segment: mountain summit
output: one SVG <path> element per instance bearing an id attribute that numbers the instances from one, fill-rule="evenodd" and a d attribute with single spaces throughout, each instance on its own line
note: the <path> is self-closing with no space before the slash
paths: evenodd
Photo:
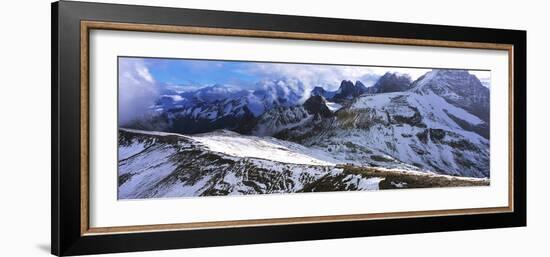
<path id="1" fill-rule="evenodd" d="M 367 87 L 364 86 L 360 81 L 356 81 L 355 85 L 352 81 L 347 80 L 343 80 L 339 88 L 336 92 L 333 98 L 335 101 L 350 100 L 363 94 L 367 92 Z"/>
<path id="2" fill-rule="evenodd" d="M 479 79 L 465 70 L 434 70 L 427 73 L 415 81 L 412 86 L 417 93 L 426 94 L 432 92 L 437 95 L 443 97 L 447 102 L 464 109 L 488 123 L 490 122 L 490 93 L 488 88 L 482 85 Z"/>
<path id="3" fill-rule="evenodd" d="M 387 72 L 381 77 L 379 79 L 374 86 L 368 88 L 368 93 L 379 93 L 398 92 L 405 91 L 411 88 L 412 81 L 410 76 L 406 74 L 403 74 Z"/>
<path id="4" fill-rule="evenodd" d="M 303 105 L 306 110 L 311 114 L 317 114 L 321 116 L 322 117 L 329 117 L 333 114 L 327 105 L 327 103 L 325 100 L 322 96 L 312 96 L 307 100 L 305 101 Z"/>
<path id="5" fill-rule="evenodd" d="M 329 99 L 333 97 L 335 97 L 334 96 L 336 92 L 332 91 L 327 91 L 322 87 L 316 86 L 311 92 L 311 96 L 321 96 L 325 98 L 325 99 Z"/>

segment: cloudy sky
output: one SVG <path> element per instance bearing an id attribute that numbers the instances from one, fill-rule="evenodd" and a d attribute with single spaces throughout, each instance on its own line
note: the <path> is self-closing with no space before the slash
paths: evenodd
<path id="1" fill-rule="evenodd" d="M 124 57 L 119 59 L 121 74 L 133 72 L 146 75 L 146 80 L 154 81 L 159 85 L 178 87 L 182 90 L 217 84 L 247 88 L 253 88 L 256 82 L 267 79 L 296 78 L 300 80 L 309 87 L 322 86 L 329 90 L 336 90 L 342 80 L 359 80 L 367 86 L 373 85 L 380 76 L 387 72 L 396 72 L 409 74 L 414 80 L 429 71 L 430 69 L 380 67 L 306 64 L 267 63 L 257 62 L 219 61 L 176 59 L 138 58 L 130 58 Z M 483 81 L 490 81 L 490 72 L 472 72 Z M 135 69 L 134 71 L 126 69 Z"/>

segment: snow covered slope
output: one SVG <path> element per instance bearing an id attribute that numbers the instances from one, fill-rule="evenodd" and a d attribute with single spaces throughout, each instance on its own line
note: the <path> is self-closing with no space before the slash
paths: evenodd
<path id="1" fill-rule="evenodd" d="M 334 191 L 374 190 L 392 188 L 487 185 L 489 180 L 444 176 L 427 173 L 416 173 L 404 170 L 368 169 L 342 164 L 324 152 L 268 137 L 264 138 L 241 135 L 233 132 L 221 131 L 191 136 L 168 133 L 120 129 L 119 134 L 118 199 L 228 195 L 243 194 L 257 194 Z"/>
<path id="2" fill-rule="evenodd" d="M 419 94 L 428 93 L 433 93 L 441 97 L 451 104 L 463 109 L 476 116 L 488 123 L 490 122 L 490 93 L 488 88 L 482 85 L 481 81 L 474 75 L 465 70 L 432 70 L 415 81 L 412 86 L 414 91 Z"/>
<path id="3" fill-rule="evenodd" d="M 355 98 L 351 104 L 336 111 L 334 116 L 282 130 L 272 136 L 302 144 L 308 147 L 329 152 L 338 160 L 363 166 L 394 168 L 429 171 L 445 174 L 473 177 L 489 177 L 489 125 L 479 113 L 487 111 L 480 107 L 478 113 L 474 113 L 465 107 L 459 91 L 464 90 L 456 81 L 470 80 L 470 74 L 459 71 L 444 72 L 433 71 L 420 78 L 415 87 L 403 92 L 368 94 Z M 477 88 L 477 84 L 472 82 L 472 88 Z"/>
<path id="4" fill-rule="evenodd" d="M 330 155 L 322 151 L 315 151 L 298 144 L 269 137 L 263 138 L 241 135 L 237 133 L 223 130 L 189 137 L 194 140 L 201 143 L 211 151 L 226 154 L 230 156 L 263 159 L 284 163 L 330 166 L 334 166 L 337 161 L 333 159 Z"/>
<path id="5" fill-rule="evenodd" d="M 330 158 L 322 153 L 312 152 L 300 145 L 271 138 L 262 139 L 257 137 L 243 136 L 233 132 L 220 131 L 192 136 L 158 132 L 151 132 L 121 129 L 119 133 L 119 199 L 151 198 L 158 197 L 272 193 L 297 192 L 307 184 L 331 173 L 339 174 L 343 169 L 336 167 Z"/>

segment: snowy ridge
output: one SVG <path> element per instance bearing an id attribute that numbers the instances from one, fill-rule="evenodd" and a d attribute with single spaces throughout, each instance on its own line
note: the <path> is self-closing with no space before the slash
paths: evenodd
<path id="1" fill-rule="evenodd" d="M 234 132 L 226 131 L 220 131 L 189 137 L 205 145 L 209 150 L 237 157 L 246 157 L 270 160 L 283 163 L 304 164 L 311 165 L 334 166 L 336 161 L 324 152 L 312 150 L 298 144 L 269 137 L 262 138 L 254 136 L 244 136 Z"/>
<path id="2" fill-rule="evenodd" d="M 341 163 L 334 165 L 326 154 L 291 143 L 275 139 L 243 136 L 233 132 L 221 131 L 193 136 L 188 136 L 169 133 L 120 129 L 119 134 L 119 156 L 118 199 L 202 196 L 262 194 L 306 192 L 374 190 L 392 188 L 479 185 L 487 185 L 488 181 L 482 179 L 454 177 L 428 173 L 386 168 L 366 169 Z M 288 157 L 282 162 L 278 161 L 278 157 L 257 153 L 258 149 L 268 149 Z M 418 177 L 430 178 L 431 184 L 414 184 Z M 221 149 L 225 141 L 230 147 Z M 251 148 L 259 148 L 250 153 Z M 290 164 L 289 159 L 296 162 Z"/>
<path id="3" fill-rule="evenodd" d="M 181 137 L 191 142 L 196 146 L 201 146 L 203 149 L 235 157 L 245 157 L 269 160 L 285 163 L 330 166 L 336 165 L 337 161 L 324 152 L 310 149 L 299 144 L 294 143 L 270 137 L 261 137 L 241 135 L 232 131 L 223 130 L 207 133 L 199 134 L 191 136 L 165 132 L 149 131 L 122 128 L 119 130 L 123 131 L 155 136 L 172 136 Z M 119 159 L 124 159 L 143 150 L 146 147 L 142 144 L 138 144 L 131 147 L 123 146 L 119 148 Z"/>

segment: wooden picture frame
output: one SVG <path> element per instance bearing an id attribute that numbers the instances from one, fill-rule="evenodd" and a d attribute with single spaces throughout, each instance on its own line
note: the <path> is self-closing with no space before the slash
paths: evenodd
<path id="1" fill-rule="evenodd" d="M 367 21 L 215 11 L 61 1 L 52 3 L 52 255 L 71 255 L 199 247 L 368 236 L 525 226 L 526 222 L 526 31 Z M 508 206 L 498 207 L 357 214 L 198 222 L 188 222 L 173 224 L 153 224 L 129 226 L 90 227 L 89 160 L 89 105 L 89 64 L 90 60 L 89 37 L 91 30 L 128 31 L 266 38 L 294 39 L 320 41 L 422 46 L 474 49 L 495 49 L 508 51 L 508 111 L 508 122 L 509 126 L 508 173 Z"/>

